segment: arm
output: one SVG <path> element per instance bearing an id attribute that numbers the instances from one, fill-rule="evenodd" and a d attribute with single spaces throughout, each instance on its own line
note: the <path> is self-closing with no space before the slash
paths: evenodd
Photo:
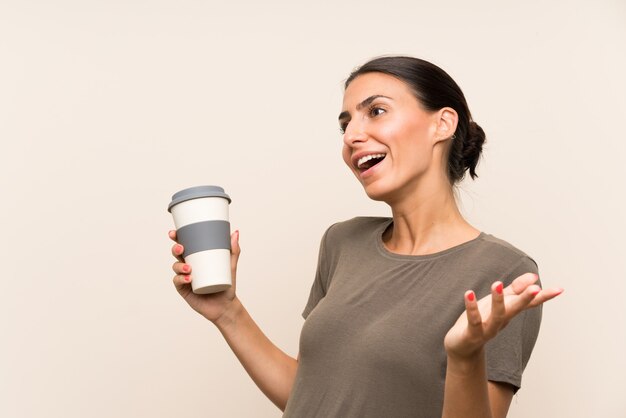
<path id="1" fill-rule="evenodd" d="M 491 417 L 496 418 L 505 418 L 507 414 L 513 395 L 513 389 L 505 384 L 488 381 L 486 376 L 484 350 L 481 350 L 475 358 L 461 359 L 452 359 L 448 356 L 444 400 L 444 417 L 469 417 L 473 416 L 485 418 Z M 472 415 L 467 415 L 471 410 Z"/>
<path id="2" fill-rule="evenodd" d="M 238 298 L 235 298 L 231 309 L 221 317 L 215 324 L 246 371 L 259 388 L 277 407 L 284 411 L 295 377 L 298 365 L 298 361 L 284 353 L 267 338 L 251 317 Z"/>
<path id="3" fill-rule="evenodd" d="M 179 293 L 191 307 L 207 319 L 215 324 L 234 353 L 254 382 L 271 401 L 283 411 L 292 388 L 298 364 L 297 360 L 287 355 L 273 344 L 263 333 L 253 320 L 236 295 L 236 274 L 238 259 L 240 254 L 239 239 L 239 232 L 235 231 L 231 237 L 231 269 L 233 284 L 230 289 L 212 294 L 202 295 L 194 294 L 190 286 L 193 279 L 193 273 L 190 266 L 185 263 L 181 256 L 184 250 L 183 245 L 175 244 L 172 248 L 172 253 L 177 259 L 172 268 L 176 274 L 173 280 L 175 286 Z M 169 235 L 172 240 L 176 241 L 176 231 L 170 231 Z"/>
<path id="4" fill-rule="evenodd" d="M 488 382 L 486 378 L 484 345 L 500 331 L 516 315 L 526 309 L 538 306 L 562 293 L 563 289 L 542 289 L 534 284 L 539 277 L 534 274 L 524 274 L 513 281 L 505 290 L 501 282 L 497 282 L 492 285 L 491 294 L 476 302 L 474 292 L 468 291 L 465 295 L 465 304 L 466 310 L 447 334 L 444 343 L 448 358 L 444 397 L 443 418 L 462 418 L 505 418 L 513 395 L 511 388 L 504 384 Z"/>
<path id="5" fill-rule="evenodd" d="M 514 388 L 508 384 L 489 381 L 488 384 L 488 390 L 492 415 L 494 417 L 506 417 L 514 394 Z"/>

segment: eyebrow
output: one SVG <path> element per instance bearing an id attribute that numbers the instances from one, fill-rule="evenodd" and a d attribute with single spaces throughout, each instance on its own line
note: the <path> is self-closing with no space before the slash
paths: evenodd
<path id="1" fill-rule="evenodd" d="M 362 103 L 357 104 L 356 109 L 359 110 L 367 106 L 372 103 L 375 99 L 380 98 L 384 98 L 392 100 L 391 98 L 383 95 L 372 95 L 367 98 L 361 102 Z M 344 111 L 339 114 L 338 119 L 340 121 L 350 116 L 349 112 L 348 111 Z"/>

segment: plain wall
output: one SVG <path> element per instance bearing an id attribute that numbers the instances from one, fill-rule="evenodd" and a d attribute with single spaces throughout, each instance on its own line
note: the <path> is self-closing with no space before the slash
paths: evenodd
<path id="1" fill-rule="evenodd" d="M 187 186 L 221 184 L 232 197 L 231 223 L 241 234 L 238 294 L 261 328 L 283 351 L 296 356 L 304 306 L 313 279 L 320 236 L 331 223 L 360 215 L 389 215 L 387 206 L 369 200 L 340 158 L 341 140 L 336 119 L 341 107 L 342 82 L 354 67 L 380 54 L 409 54 L 430 60 L 448 71 L 464 90 L 474 117 L 488 135 L 477 181 L 465 181 L 460 188 L 463 212 L 477 228 L 513 243 L 538 260 L 544 286 L 564 286 L 566 293 L 545 307 L 540 337 L 508 417 L 625 417 L 624 385 L 626 337 L 624 238 L 626 232 L 624 190 L 626 91 L 626 4 L 622 1 L 345 1 L 341 2 L 245 1 L 0 1 L 0 159 L 2 288 L 0 292 L 0 417 L 280 417 L 280 411 L 256 388 L 215 328 L 186 305 L 172 285 L 169 231 L 174 225 L 166 208 L 172 193 Z"/>

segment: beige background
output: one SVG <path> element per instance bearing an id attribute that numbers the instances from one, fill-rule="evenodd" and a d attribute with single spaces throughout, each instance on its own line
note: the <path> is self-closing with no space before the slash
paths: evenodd
<path id="1" fill-rule="evenodd" d="M 340 159 L 341 138 L 335 121 L 341 105 L 341 83 L 353 67 L 379 54 L 402 53 L 429 59 L 446 69 L 463 88 L 475 118 L 489 135 L 478 181 L 462 184 L 463 211 L 474 225 L 521 248 L 538 260 L 544 284 L 566 287 L 564 295 L 546 307 L 539 341 L 524 377 L 524 387 L 514 399 L 510 417 L 626 417 L 623 376 L 626 371 L 624 186 L 626 93 L 626 5 L 623 1 L 435 2 L 365 0 L 329 3 L 180 1 L 0 1 L 0 153 L 2 288 L 0 295 L 0 417 L 280 417 L 280 412 L 256 389 L 214 327 L 186 306 L 172 287 L 167 230 L 173 226 L 166 207 L 172 192 L 198 184 L 220 184 L 232 195 L 231 222 L 241 233 L 239 295 L 266 334 L 289 354 L 296 355 L 303 309 L 313 277 L 319 240 L 328 224 L 358 215 L 387 215 L 386 206 L 369 201 Z"/>

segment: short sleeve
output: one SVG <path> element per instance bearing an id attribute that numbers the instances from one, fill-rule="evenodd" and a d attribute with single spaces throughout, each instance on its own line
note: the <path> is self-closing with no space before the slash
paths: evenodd
<path id="1" fill-rule="evenodd" d="M 542 314 L 541 306 L 526 310 L 517 315 L 498 335 L 485 346 L 485 351 L 487 367 L 487 378 L 491 381 L 507 383 L 513 386 L 516 393 L 521 387 L 522 374 L 528 362 L 539 332 Z M 518 276 L 529 272 L 538 274 L 538 266 L 531 257 L 524 256 L 520 262 L 514 266 L 510 273 L 506 275 L 503 281 L 506 287 Z"/>
<path id="2" fill-rule="evenodd" d="M 316 271 L 315 278 L 312 285 L 307 303 L 303 312 L 302 313 L 303 318 L 306 319 L 310 313 L 324 296 L 326 296 L 329 271 L 328 264 L 329 260 L 326 251 L 327 244 L 326 243 L 328 234 L 332 225 L 325 232 L 321 240 L 318 257 L 318 261 Z"/>

